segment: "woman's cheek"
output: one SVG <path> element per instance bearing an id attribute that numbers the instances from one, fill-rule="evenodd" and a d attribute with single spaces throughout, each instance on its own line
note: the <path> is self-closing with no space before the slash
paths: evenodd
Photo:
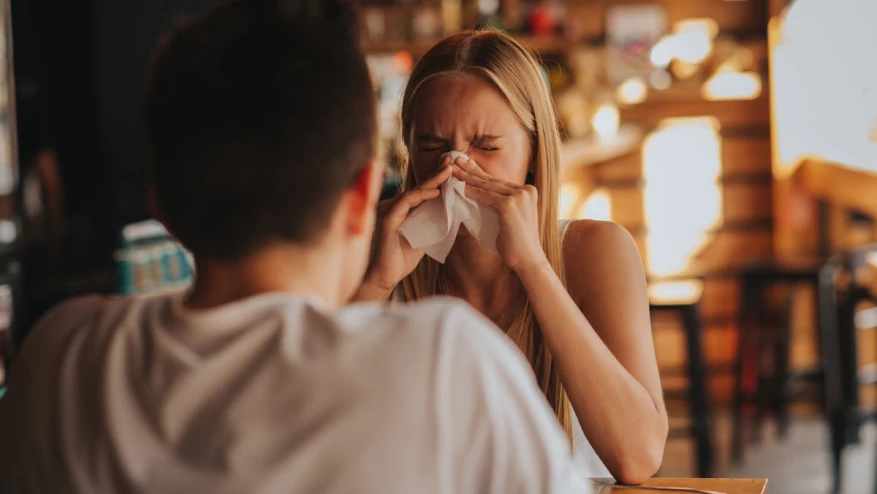
<path id="1" fill-rule="evenodd" d="M 426 153 L 418 152 L 411 155 L 413 169 L 418 182 L 426 180 L 435 175 L 439 165 L 438 155 L 435 153 Z M 436 156 L 431 155 L 436 154 Z"/>

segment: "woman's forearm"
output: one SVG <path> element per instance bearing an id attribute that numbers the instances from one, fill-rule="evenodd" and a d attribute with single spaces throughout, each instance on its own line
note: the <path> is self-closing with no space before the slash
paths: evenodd
<path id="1" fill-rule="evenodd" d="M 622 483 L 641 483 L 655 474 L 661 463 L 667 434 L 667 420 L 662 401 L 651 396 L 647 389 L 616 358 L 587 320 L 551 267 L 548 263 L 518 271 L 566 390 L 584 431 L 595 450 L 613 475 Z"/>
<path id="2" fill-rule="evenodd" d="M 350 302 L 387 302 L 392 297 L 393 289 L 387 289 L 371 282 L 366 276 L 357 291 L 350 300 Z"/>

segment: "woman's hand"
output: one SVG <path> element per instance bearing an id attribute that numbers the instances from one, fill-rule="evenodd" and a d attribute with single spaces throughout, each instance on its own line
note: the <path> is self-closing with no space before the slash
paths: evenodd
<path id="1" fill-rule="evenodd" d="M 412 210 L 428 200 L 437 198 L 440 194 L 439 187 L 452 176 L 451 158 L 445 158 L 435 176 L 426 181 L 418 187 L 407 191 L 394 198 L 380 202 L 378 209 L 377 244 L 374 257 L 368 269 L 357 299 L 379 299 L 386 300 L 401 280 L 412 272 L 424 255 L 423 249 L 414 249 L 400 233 L 399 229 Z"/>
<path id="2" fill-rule="evenodd" d="M 516 272 L 526 269 L 545 266 L 548 262 L 541 245 L 539 236 L 538 213 L 538 193 L 536 188 L 530 184 L 520 185 L 493 178 L 481 169 L 474 160 L 457 159 L 453 167 L 454 176 L 466 184 L 465 195 L 497 211 L 500 219 L 500 231 L 497 241 L 497 248 L 505 263 Z"/>

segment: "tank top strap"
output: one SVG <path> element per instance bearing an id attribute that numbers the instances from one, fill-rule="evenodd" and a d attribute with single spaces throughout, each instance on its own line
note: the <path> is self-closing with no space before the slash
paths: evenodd
<path id="1" fill-rule="evenodd" d="M 567 232 L 570 226 L 574 220 L 570 219 L 562 219 L 564 220 L 559 220 L 558 225 L 559 234 L 560 234 L 561 243 L 563 243 Z"/>

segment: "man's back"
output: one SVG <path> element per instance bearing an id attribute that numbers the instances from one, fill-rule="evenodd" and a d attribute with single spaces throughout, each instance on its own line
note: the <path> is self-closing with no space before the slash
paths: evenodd
<path id="1" fill-rule="evenodd" d="M 2 492 L 303 492 L 308 493 L 565 492 L 575 484 L 569 465 L 569 451 L 519 352 L 497 331 L 462 304 L 439 300 L 405 309 L 362 305 L 334 310 L 322 309 L 320 302 L 282 294 L 265 294 L 204 312 L 187 312 L 179 295 L 142 299 L 78 300 L 50 313 L 30 338 L 13 373 L 9 394 L 0 403 L 0 485 Z"/>

